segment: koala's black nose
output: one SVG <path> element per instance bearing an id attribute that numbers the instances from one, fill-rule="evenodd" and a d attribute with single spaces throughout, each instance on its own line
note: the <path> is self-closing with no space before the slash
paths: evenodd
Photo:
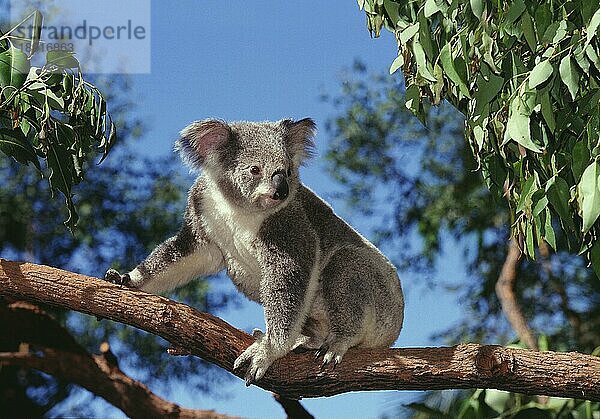
<path id="1" fill-rule="evenodd" d="M 283 171 L 278 171 L 273 174 L 272 179 L 272 185 L 275 190 L 274 194 L 272 196 L 273 199 L 278 200 L 284 200 L 288 196 L 289 192 L 289 188 L 285 174 Z"/>

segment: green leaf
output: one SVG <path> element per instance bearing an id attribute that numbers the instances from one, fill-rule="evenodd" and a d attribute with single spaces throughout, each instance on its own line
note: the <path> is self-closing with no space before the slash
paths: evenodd
<path id="1" fill-rule="evenodd" d="M 599 180 L 600 170 L 600 165 L 598 162 L 594 161 L 587 167 L 583 173 L 580 181 L 578 185 L 578 199 L 580 208 L 582 212 L 583 224 L 583 232 L 587 232 L 595 222 L 600 214 L 600 184 Z"/>
<path id="2" fill-rule="evenodd" d="M 398 69 L 404 65 L 404 58 L 401 52 L 392 63 L 390 67 L 389 72 L 390 75 L 397 71 Z"/>
<path id="3" fill-rule="evenodd" d="M 545 60 L 538 63 L 532 70 L 529 77 L 529 87 L 533 89 L 534 88 L 543 83 L 552 75 L 553 71 L 552 65 L 549 60 Z"/>
<path id="4" fill-rule="evenodd" d="M 540 39 L 541 34 L 543 39 L 545 40 L 545 33 L 550 25 L 552 18 L 552 13 L 549 3 L 544 2 L 540 4 L 535 10 L 534 16 L 535 26 L 537 29 L 538 39 Z"/>
<path id="5" fill-rule="evenodd" d="M 43 17 L 39 10 L 35 10 L 33 14 L 34 14 L 33 19 L 33 32 L 30 45 L 30 56 L 34 54 L 37 49 L 39 45 L 43 22 Z"/>
<path id="6" fill-rule="evenodd" d="M 525 249 L 527 254 L 531 259 L 535 259 L 535 254 L 534 235 L 533 226 L 531 223 L 527 223 L 526 226 L 526 232 L 525 236 L 526 240 L 525 241 L 526 247 Z"/>
<path id="7" fill-rule="evenodd" d="M 50 65 L 54 65 L 60 68 L 78 68 L 79 64 L 78 60 L 74 57 L 74 53 L 69 51 L 52 50 L 47 52 L 46 59 L 46 63 Z"/>
<path id="8" fill-rule="evenodd" d="M 521 96 L 517 94 L 511 103 L 510 108 L 510 115 L 507 122 L 506 131 L 508 137 L 528 149 L 537 153 L 541 153 L 542 149 L 532 141 L 531 136 L 529 111 L 527 111 L 527 107 Z"/>
<path id="9" fill-rule="evenodd" d="M 572 218 L 569 204 L 570 198 L 569 186 L 565 180 L 558 176 L 554 176 L 546 183 L 546 193 L 550 203 L 558 215 L 562 224 L 571 230 L 575 230 L 575 226 Z"/>
<path id="10" fill-rule="evenodd" d="M 400 18 L 399 11 L 399 6 L 398 4 L 391 0 L 384 0 L 383 3 L 385 11 L 386 12 L 394 27 L 396 26 Z"/>
<path id="11" fill-rule="evenodd" d="M 459 88 L 462 94 L 470 98 L 470 93 L 465 81 L 461 78 L 455 67 L 454 62 L 450 49 L 450 44 L 446 43 L 440 52 L 439 58 L 443 69 L 450 80 L 456 84 Z"/>
<path id="12" fill-rule="evenodd" d="M 535 180 L 535 176 L 530 176 L 524 183 L 522 191 L 520 195 L 518 204 L 516 210 L 517 213 L 521 212 L 525 209 L 528 198 L 529 200 L 533 194 L 537 190 L 537 186 L 534 187 Z"/>
<path id="13" fill-rule="evenodd" d="M 537 49 L 537 41 L 536 34 L 531 17 L 526 11 L 521 18 L 523 34 L 524 34 L 526 41 L 531 51 L 535 53 Z"/>
<path id="14" fill-rule="evenodd" d="M 575 181 L 578 183 L 585 169 L 588 165 L 591 157 L 587 144 L 587 141 L 582 140 L 574 144 L 572 151 L 572 163 L 571 168 Z"/>
<path id="15" fill-rule="evenodd" d="M 417 63 L 417 70 L 420 75 L 427 80 L 431 82 L 436 82 L 436 79 L 428 68 L 425 53 L 420 42 L 415 38 L 412 42 L 413 51 L 416 63 Z"/>
<path id="16" fill-rule="evenodd" d="M 552 226 L 552 219 L 550 209 L 546 206 L 545 213 L 544 238 L 549 245 L 556 251 L 556 242 L 555 233 Z"/>
<path id="17" fill-rule="evenodd" d="M 579 87 L 579 75 L 576 66 L 573 65 L 570 56 L 566 55 L 561 61 L 559 67 L 559 72 L 562 80 L 567 87 L 572 98 L 574 100 Z"/>
<path id="18" fill-rule="evenodd" d="M 515 22 L 521 15 L 525 10 L 525 4 L 523 0 L 515 0 L 511 5 L 505 18 L 505 23 L 509 24 Z"/>
<path id="19" fill-rule="evenodd" d="M 477 79 L 477 90 L 475 97 L 477 107 L 476 112 L 479 113 L 482 109 L 482 107 L 496 99 L 504 84 L 504 80 L 501 76 L 496 76 L 493 72 L 489 71 L 485 65 L 482 65 L 481 72 Z"/>
<path id="20" fill-rule="evenodd" d="M 586 29 L 586 46 L 590 43 L 593 37 L 595 36 L 599 26 L 600 26 L 600 7 L 594 14 L 591 19 Z"/>
<path id="21" fill-rule="evenodd" d="M 10 46 L 10 48 L 0 54 L 0 87 L 12 86 L 18 89 L 22 86 L 25 81 L 30 68 L 30 64 L 25 54 L 17 48 Z"/>
<path id="22" fill-rule="evenodd" d="M 411 39 L 419 32 L 419 24 L 418 22 L 412 25 L 411 25 L 406 28 L 400 33 L 399 38 L 401 44 L 405 44 Z"/>
<path id="23" fill-rule="evenodd" d="M 435 0 L 426 0 L 424 7 L 424 15 L 427 19 L 442 9 L 437 5 Z"/>
<path id="24" fill-rule="evenodd" d="M 556 127 L 556 123 L 553 110 L 548 91 L 544 90 L 539 94 L 539 98 L 541 109 L 542 115 L 547 125 L 551 132 L 554 132 Z"/>
<path id="25" fill-rule="evenodd" d="M 544 43 L 556 45 L 564 39 L 567 34 L 567 20 L 563 20 L 559 22 L 554 22 L 550 24 L 544 33 L 542 39 Z"/>
<path id="26" fill-rule="evenodd" d="M 13 158 L 20 163 L 25 164 L 32 162 L 41 171 L 40 163 L 33 147 L 20 129 L 14 129 L 0 128 L 0 151 L 1 151 L 8 156 Z"/>
<path id="27" fill-rule="evenodd" d="M 538 216 L 546 209 L 549 202 L 547 196 L 544 195 L 544 191 L 542 190 L 538 190 L 535 192 L 540 192 L 542 195 L 537 201 L 534 206 L 532 210 L 532 212 L 534 216 Z M 531 198 L 534 202 L 536 201 L 535 196 Z"/>
<path id="28" fill-rule="evenodd" d="M 483 14 L 484 8 L 484 4 L 483 0 L 470 0 L 470 2 L 471 10 L 474 16 L 480 21 Z"/>
<path id="29" fill-rule="evenodd" d="M 406 108 L 412 111 L 415 115 L 419 115 L 420 94 L 418 86 L 411 84 L 406 90 L 405 97 L 406 101 L 405 104 Z"/>

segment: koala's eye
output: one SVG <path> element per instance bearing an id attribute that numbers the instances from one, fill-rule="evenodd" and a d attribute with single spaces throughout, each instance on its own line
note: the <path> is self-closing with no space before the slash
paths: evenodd
<path id="1" fill-rule="evenodd" d="M 289 167 L 287 171 L 287 175 L 289 178 L 292 174 L 292 169 L 290 168 Z"/>
<path id="2" fill-rule="evenodd" d="M 261 172 L 260 168 L 257 166 L 253 166 L 250 168 L 250 172 L 251 174 L 256 176 L 260 174 Z"/>

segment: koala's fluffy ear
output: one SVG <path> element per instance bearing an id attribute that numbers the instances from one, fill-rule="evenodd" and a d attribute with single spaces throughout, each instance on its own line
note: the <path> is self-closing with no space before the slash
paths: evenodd
<path id="1" fill-rule="evenodd" d="M 300 164 L 305 160 L 313 156 L 315 147 L 313 139 L 316 133 L 316 123 L 310 118 L 306 118 L 296 121 L 286 119 L 280 122 L 286 130 L 286 140 L 290 151 L 296 164 Z"/>
<path id="2" fill-rule="evenodd" d="M 179 151 L 181 156 L 184 161 L 193 168 L 199 169 L 210 155 L 228 143 L 231 134 L 230 127 L 223 121 L 215 119 L 208 119 L 200 121 L 195 121 L 189 125 L 180 132 L 180 138 L 176 143 L 175 148 Z"/>

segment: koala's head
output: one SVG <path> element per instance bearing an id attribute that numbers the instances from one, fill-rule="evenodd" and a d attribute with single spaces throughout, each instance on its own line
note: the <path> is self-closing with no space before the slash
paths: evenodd
<path id="1" fill-rule="evenodd" d="M 313 139 L 316 129 L 315 123 L 311 119 L 307 118 L 297 121 L 287 119 L 275 122 L 235 122 L 229 123 L 213 119 L 194 122 L 184 129 L 176 145 L 184 161 L 194 169 L 200 169 L 216 184 L 225 198 L 240 207 L 252 210 L 264 210 L 276 207 L 293 195 L 299 185 L 298 168 L 311 154 L 314 146 Z"/>

